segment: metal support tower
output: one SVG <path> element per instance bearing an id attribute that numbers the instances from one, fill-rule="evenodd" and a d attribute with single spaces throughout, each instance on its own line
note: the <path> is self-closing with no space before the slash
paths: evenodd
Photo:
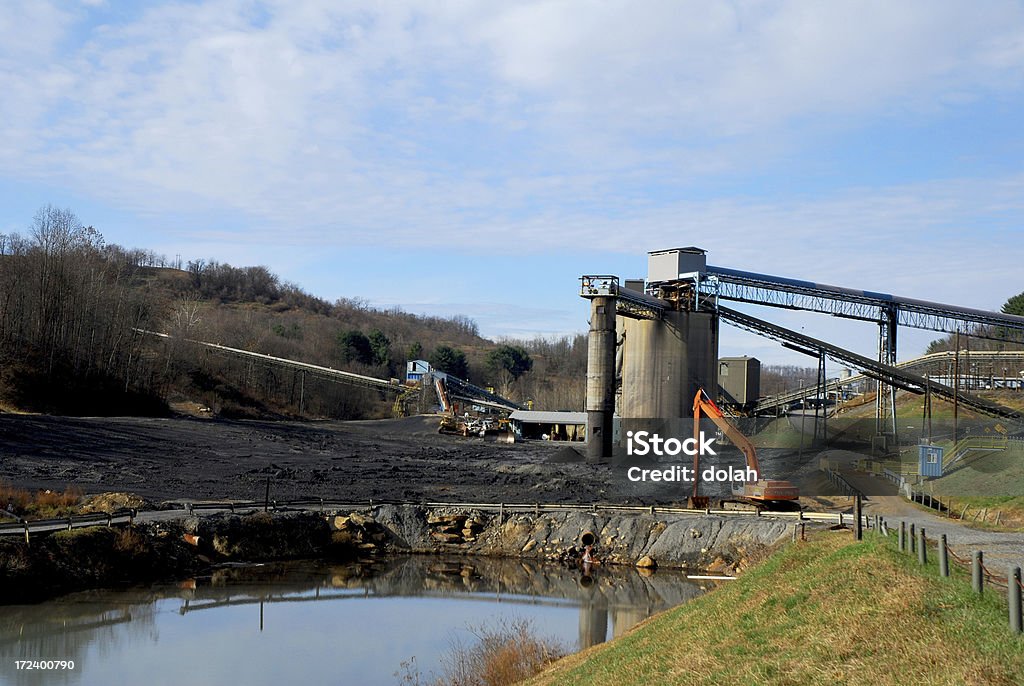
<path id="1" fill-rule="evenodd" d="M 878 381 L 875 405 L 876 411 L 876 433 L 880 436 L 892 435 L 893 444 L 898 444 L 898 423 L 896 417 L 896 387 Z M 878 359 L 881 364 L 895 367 L 897 359 L 897 344 L 898 310 L 893 304 L 880 308 L 879 331 L 879 348 Z"/>

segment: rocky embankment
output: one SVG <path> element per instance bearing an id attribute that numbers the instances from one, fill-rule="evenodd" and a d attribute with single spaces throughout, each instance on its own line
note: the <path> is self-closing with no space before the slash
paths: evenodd
<path id="1" fill-rule="evenodd" d="M 31 544 L 11 539 L 0 541 L 0 601 L 15 602 L 81 588 L 145 582 L 178 577 L 225 562 L 310 558 L 342 559 L 408 553 L 483 556 L 578 563 L 584 545 L 592 542 L 594 554 L 602 563 L 736 572 L 755 553 L 788 537 L 792 524 L 765 518 L 665 515 L 621 515 L 572 512 L 500 515 L 481 511 L 384 505 L 370 509 L 327 515 L 309 512 L 237 514 L 220 514 L 125 528 L 93 527 L 33 538 Z"/>
<path id="2" fill-rule="evenodd" d="M 426 510 L 422 507 L 383 505 L 366 512 L 334 517 L 330 521 L 332 527 L 347 534 L 371 551 L 380 547 L 422 553 L 466 554 L 573 562 L 581 556 L 584 544 L 593 541 L 593 554 L 605 563 L 697 569 L 737 569 L 753 553 L 776 543 L 789 534 L 793 524 L 766 518 L 666 515 L 624 515 L 571 512 L 530 514 L 517 513 L 500 517 L 495 513 L 449 509 Z M 373 541 L 382 528 L 389 537 L 380 544 Z"/>

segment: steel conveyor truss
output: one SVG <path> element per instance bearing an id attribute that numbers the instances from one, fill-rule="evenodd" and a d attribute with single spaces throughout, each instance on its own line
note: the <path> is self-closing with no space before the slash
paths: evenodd
<path id="1" fill-rule="evenodd" d="M 777 341 L 812 351 L 819 351 L 829 358 L 861 370 L 864 374 L 888 385 L 920 394 L 929 389 L 931 393 L 950 400 L 957 398 L 960 404 L 988 415 L 1010 419 L 1019 420 L 1023 418 L 1021 412 L 964 392 L 957 392 L 950 386 L 933 381 L 912 372 L 889 365 L 806 335 L 720 305 L 717 309 L 721 319 L 737 327 Z"/>

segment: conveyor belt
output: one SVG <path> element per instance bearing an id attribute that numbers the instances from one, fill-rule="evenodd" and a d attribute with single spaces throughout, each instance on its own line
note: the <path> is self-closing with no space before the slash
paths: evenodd
<path id="1" fill-rule="evenodd" d="M 796 401 L 818 395 L 820 388 L 815 384 L 758 399 L 753 409 L 754 413 L 787 406 Z M 966 364 L 968 360 L 972 363 L 979 362 L 990 364 L 1009 364 L 1016 368 L 1024 365 L 1024 351 L 961 351 L 960 355 L 962 363 Z M 942 372 L 941 366 L 951 364 L 955 354 L 952 350 L 925 355 L 898 363 L 895 367 L 904 371 L 918 372 L 938 369 Z M 825 384 L 825 393 L 835 392 L 844 387 L 858 383 L 869 377 L 863 373 L 849 377 L 828 379 Z M 936 381 L 929 381 L 934 385 Z"/>
<path id="2" fill-rule="evenodd" d="M 880 322 L 892 314 L 893 324 L 950 333 L 965 331 L 973 336 L 1000 340 L 1022 340 L 1024 336 L 1024 317 L 915 299 L 878 292 L 846 288 L 802 280 L 755 273 L 709 265 L 706 273 L 716 278 L 699 281 L 704 294 L 720 299 L 793 309 L 826 313 L 841 317 Z"/>
<path id="3" fill-rule="evenodd" d="M 889 385 L 916 393 L 924 393 L 927 386 L 935 395 L 952 400 L 957 397 L 960 404 L 988 415 L 1018 420 L 1022 419 L 1021 412 L 963 392 L 957 392 L 949 386 L 929 380 L 912 372 L 888 365 L 809 336 L 719 305 L 718 312 L 721 318 L 735 326 L 778 341 L 796 345 L 809 350 L 821 351 L 828 357 L 863 371 L 867 375 Z"/>

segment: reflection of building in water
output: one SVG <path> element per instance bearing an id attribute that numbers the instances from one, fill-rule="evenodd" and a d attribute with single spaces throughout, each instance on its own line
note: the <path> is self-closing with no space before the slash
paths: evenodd
<path id="1" fill-rule="evenodd" d="M 613 629 L 613 638 L 619 638 L 635 626 L 652 614 L 651 608 L 633 607 L 612 608 L 611 613 Z"/>
<path id="2" fill-rule="evenodd" d="M 594 603 L 581 603 L 579 617 L 579 642 L 581 650 L 588 648 L 605 641 L 607 637 L 608 623 L 608 609 L 606 604 L 602 602 Z"/>
<path id="3" fill-rule="evenodd" d="M 581 650 L 588 648 L 608 640 L 608 626 L 610 617 L 612 632 L 611 638 L 618 638 L 624 635 L 631 629 L 653 613 L 653 608 L 649 607 L 633 606 L 609 607 L 607 603 L 598 600 L 594 602 L 585 602 L 581 604 L 579 614 L 579 642 Z"/>

